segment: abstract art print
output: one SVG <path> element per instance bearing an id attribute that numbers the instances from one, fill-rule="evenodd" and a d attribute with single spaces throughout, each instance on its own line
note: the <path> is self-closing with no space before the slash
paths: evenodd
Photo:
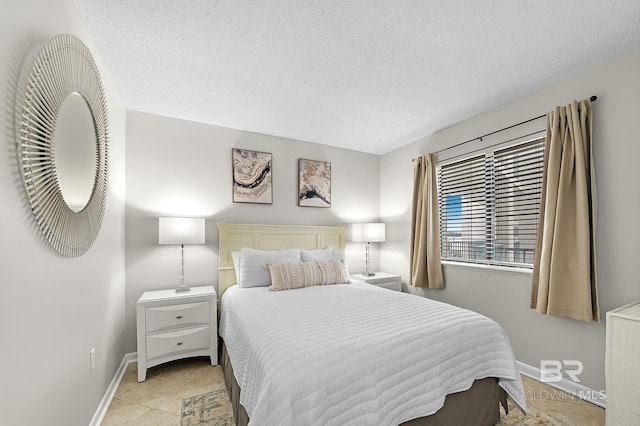
<path id="1" fill-rule="evenodd" d="M 305 207 L 331 207 L 331 163 L 327 162 L 304 159 L 299 159 L 298 163 L 299 175 L 298 205 Z"/>
<path id="2" fill-rule="evenodd" d="M 269 153 L 233 148 L 232 153 L 233 179 L 233 202 L 238 203 L 249 203 L 272 204 L 272 154 Z"/>

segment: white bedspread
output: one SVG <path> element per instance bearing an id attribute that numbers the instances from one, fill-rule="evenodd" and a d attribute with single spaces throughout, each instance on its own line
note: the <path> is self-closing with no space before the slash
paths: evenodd
<path id="1" fill-rule="evenodd" d="M 436 412 L 443 405 L 446 394 L 469 389 L 476 378 L 497 377 L 500 385 L 524 411 L 526 407 L 523 387 L 507 336 L 497 323 L 480 314 L 421 297 L 382 289 L 358 282 L 347 285 L 316 286 L 272 293 L 265 288 L 228 288 L 222 297 L 220 335 L 224 338 L 237 380 L 241 388 L 240 400 L 254 425 L 394 425 Z"/>

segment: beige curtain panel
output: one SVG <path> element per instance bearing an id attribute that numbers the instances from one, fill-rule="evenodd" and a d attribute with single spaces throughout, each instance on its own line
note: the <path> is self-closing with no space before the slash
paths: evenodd
<path id="1" fill-rule="evenodd" d="M 599 308 L 596 278 L 596 255 L 595 244 L 596 210 L 597 203 L 595 177 L 592 153 L 592 106 L 589 99 L 578 102 L 574 102 L 564 107 L 558 107 L 547 115 L 547 127 L 540 214 L 534 263 L 531 302 L 531 308 L 542 314 L 572 318 L 583 321 L 599 321 Z"/>
<path id="2" fill-rule="evenodd" d="M 437 198 L 437 186 L 435 168 L 435 159 L 433 154 L 427 154 L 414 160 L 414 178 L 412 211 L 410 261 L 410 283 L 416 287 L 437 288 L 443 288 L 444 286 L 441 264 L 438 203 Z"/>

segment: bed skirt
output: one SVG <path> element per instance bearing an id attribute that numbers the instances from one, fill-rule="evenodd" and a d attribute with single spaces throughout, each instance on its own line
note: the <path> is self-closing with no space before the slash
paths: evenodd
<path id="1" fill-rule="evenodd" d="M 451 426 L 466 425 L 489 426 L 494 425 L 500 420 L 500 403 L 506 408 L 506 393 L 498 384 L 497 379 L 493 378 L 478 379 L 473 383 L 472 387 L 466 391 L 450 394 L 446 397 L 444 405 L 435 413 L 429 416 L 418 418 L 402 423 L 402 426 Z M 240 388 L 235 378 L 224 340 L 220 339 L 222 352 L 220 358 L 226 386 L 233 408 L 234 418 L 236 426 L 248 426 L 249 417 L 245 409 L 240 403 Z"/>

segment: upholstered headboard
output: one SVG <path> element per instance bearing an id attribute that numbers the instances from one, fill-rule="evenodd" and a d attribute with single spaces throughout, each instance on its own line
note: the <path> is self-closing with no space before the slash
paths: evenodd
<path id="1" fill-rule="evenodd" d="M 231 252 L 246 247 L 263 250 L 276 250 L 294 248 L 298 248 L 306 250 L 321 249 L 344 249 L 346 228 L 337 226 L 272 225 L 258 224 L 246 224 L 223 223 L 218 224 L 219 232 L 219 261 L 218 298 L 222 296 L 226 288 L 236 283 L 236 279 Z"/>

